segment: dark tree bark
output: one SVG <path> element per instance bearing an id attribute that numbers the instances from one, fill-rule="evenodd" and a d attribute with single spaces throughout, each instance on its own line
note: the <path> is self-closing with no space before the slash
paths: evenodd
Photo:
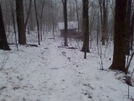
<path id="1" fill-rule="evenodd" d="M 125 40 L 125 49 L 126 55 L 130 55 L 130 43 L 131 39 L 130 41 L 131 29 L 131 9 L 132 5 L 131 7 L 132 0 L 127 0 L 127 8 L 126 12 L 127 10 L 126 15 L 126 27 Z"/>
<path id="2" fill-rule="evenodd" d="M 67 18 L 67 0 L 62 0 L 63 5 L 64 19 L 64 31 L 65 29 L 64 34 L 64 46 L 68 46 L 67 37 L 68 30 L 68 26 L 67 21 L 68 23 Z"/>
<path id="3" fill-rule="evenodd" d="M 54 14 L 53 3 L 51 2 L 52 15 L 52 24 L 53 36 L 54 41 L 55 39 L 55 32 L 54 34 L 55 29 L 55 25 Z"/>
<path id="4" fill-rule="evenodd" d="M 84 40 L 82 50 L 84 52 L 85 52 L 84 58 L 86 58 L 86 52 L 89 52 L 89 25 L 88 12 L 88 0 L 83 0 L 83 26 Z"/>
<path id="5" fill-rule="evenodd" d="M 100 27 L 100 22 L 99 24 L 100 20 L 99 16 L 100 18 L 99 13 L 98 11 L 98 16 L 96 22 L 97 20 L 96 24 L 97 22 L 97 34 L 96 32 L 97 36 L 96 34 L 97 38 L 96 37 L 97 41 L 97 48 L 99 51 L 98 47 L 99 43 L 99 39 Z M 99 52 L 98 51 L 98 53 L 99 53 Z"/>
<path id="6" fill-rule="evenodd" d="M 41 11 L 40 20 L 40 35 L 41 37 L 40 36 L 41 40 L 42 42 L 43 29 L 43 17 L 44 19 L 43 15 L 44 9 L 45 6 L 46 0 L 44 0 L 42 3 Z"/>
<path id="7" fill-rule="evenodd" d="M 0 3 L 0 49 L 9 50 L 10 50 L 10 49 L 8 45 L 6 35 L 4 25 L 2 12 L 1 5 Z"/>
<path id="8" fill-rule="evenodd" d="M 125 43 L 125 26 L 126 12 L 127 0 L 116 0 L 115 15 L 114 31 L 114 50 L 113 57 L 112 66 L 111 64 L 110 69 L 123 71 L 123 72 L 127 73 L 125 66 L 125 45 L 124 47 Z"/>
<path id="9" fill-rule="evenodd" d="M 130 40 L 131 38 L 131 50 L 133 50 L 133 45 L 134 33 L 134 11 L 132 15 L 131 26 L 131 33 L 130 38 L 131 36 Z"/>
<path id="10" fill-rule="evenodd" d="M 19 44 L 24 45 L 26 44 L 26 37 L 25 30 L 24 17 L 23 4 L 23 0 L 16 0 L 16 14 L 18 29 L 18 36 Z"/>

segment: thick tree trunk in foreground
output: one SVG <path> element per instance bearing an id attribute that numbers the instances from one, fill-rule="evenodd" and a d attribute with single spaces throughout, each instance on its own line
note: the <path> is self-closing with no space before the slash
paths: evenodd
<path id="1" fill-rule="evenodd" d="M 126 73 L 127 72 L 125 66 L 125 22 L 126 12 L 127 0 L 116 0 L 115 16 L 114 32 L 114 47 L 113 60 L 112 64 L 110 68 L 111 69 L 118 70 L 122 71 Z"/>
<path id="2" fill-rule="evenodd" d="M 130 37 L 131 41 L 131 47 L 130 45 L 131 49 L 132 50 L 133 50 L 133 46 L 134 34 L 134 13 L 133 11 L 132 15 L 131 28 L 131 37 L 130 35 L 131 39 Z"/>
<path id="3" fill-rule="evenodd" d="M 9 46 L 8 45 L 5 31 L 3 19 L 1 7 L 1 3 L 0 5 L 0 49 L 9 50 L 10 50 Z"/>

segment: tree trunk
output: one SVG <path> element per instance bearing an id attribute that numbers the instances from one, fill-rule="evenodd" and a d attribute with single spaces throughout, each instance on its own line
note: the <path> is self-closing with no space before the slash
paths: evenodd
<path id="1" fill-rule="evenodd" d="M 76 4 L 76 11 L 78 24 L 78 32 L 80 32 L 80 27 L 79 18 L 79 14 L 78 7 L 77 0 L 75 0 Z"/>
<path id="2" fill-rule="evenodd" d="M 5 29 L 4 25 L 2 12 L 1 5 L 0 3 L 0 49 L 9 50 L 10 50 L 9 46 L 8 45 L 6 36 Z"/>
<path id="3" fill-rule="evenodd" d="M 15 11 L 13 7 L 13 1 L 9 0 L 11 7 L 11 12 L 12 18 L 13 26 L 15 37 L 15 41 L 17 49 L 18 50 L 19 50 L 18 46 L 17 37 L 16 29 L 15 16 L 14 11 Z"/>
<path id="4" fill-rule="evenodd" d="M 99 51 L 98 47 L 99 43 L 99 39 L 100 27 L 100 22 L 99 13 L 98 11 L 98 16 L 96 22 L 97 20 L 96 24 L 97 22 L 97 33 L 96 31 L 97 36 L 96 34 L 97 38 L 96 37 L 97 40 L 97 47 L 98 51 Z M 98 53 L 99 53 L 100 52 L 98 52 Z"/>
<path id="5" fill-rule="evenodd" d="M 44 0 L 42 3 L 41 11 L 40 20 L 40 34 L 41 38 L 40 36 L 42 42 L 43 29 L 43 14 L 46 1 L 47 0 Z"/>
<path id="6" fill-rule="evenodd" d="M 131 28 L 131 50 L 133 50 L 133 45 L 134 33 L 134 11 L 132 15 Z"/>
<path id="7" fill-rule="evenodd" d="M 83 27 L 84 39 L 83 46 L 81 51 L 85 52 L 84 58 L 86 58 L 86 52 L 89 52 L 89 25 L 88 12 L 88 0 L 83 0 Z"/>
<path id="8" fill-rule="evenodd" d="M 23 0 L 16 0 L 16 14 L 18 29 L 18 36 L 19 44 L 24 45 L 26 44 L 26 37 L 25 30 L 24 17 L 23 4 Z"/>
<path id="9" fill-rule="evenodd" d="M 53 3 L 51 2 L 52 15 L 52 28 L 53 32 L 52 30 L 53 34 L 53 38 L 55 41 L 55 32 L 54 34 L 55 29 L 55 25 L 54 14 Z"/>
<path id="10" fill-rule="evenodd" d="M 125 26 L 126 12 L 127 0 L 116 0 L 115 15 L 114 31 L 114 48 L 113 59 L 112 66 L 111 64 L 110 69 L 119 70 L 124 72 L 127 73 L 126 69 L 125 68 L 125 45 L 124 47 L 125 43 Z"/>
<path id="11" fill-rule="evenodd" d="M 26 31 L 26 26 L 27 26 L 30 15 L 32 6 L 32 0 L 29 0 L 29 7 L 27 12 L 27 16 L 24 24 L 25 26 L 25 33 Z"/>
<path id="12" fill-rule="evenodd" d="M 131 26 L 131 6 L 132 0 L 128 0 L 127 3 L 127 8 L 126 12 L 127 10 L 126 15 L 126 27 L 125 40 L 125 49 L 126 55 L 130 55 L 130 40 L 131 30 L 130 32 Z"/>
<path id="13" fill-rule="evenodd" d="M 106 0 L 99 0 L 100 9 L 101 19 L 101 31 L 102 35 L 101 39 L 102 45 L 105 45 L 106 39 L 107 34 L 106 36 L 107 26 L 107 4 Z"/>
<path id="14" fill-rule="evenodd" d="M 67 26 L 68 28 L 67 19 L 67 0 L 62 0 L 63 4 L 63 8 L 64 16 L 64 31 L 65 29 L 64 34 L 64 46 L 68 46 L 67 37 L 68 30 Z"/>
<path id="15" fill-rule="evenodd" d="M 35 13 L 36 17 L 37 28 L 38 34 L 38 43 L 40 46 L 40 37 L 39 24 L 37 11 L 36 0 L 34 0 Z"/>

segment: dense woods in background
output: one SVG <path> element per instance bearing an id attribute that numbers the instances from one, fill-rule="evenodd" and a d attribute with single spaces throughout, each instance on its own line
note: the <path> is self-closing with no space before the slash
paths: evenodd
<path id="1" fill-rule="evenodd" d="M 82 51 L 84 52 L 84 57 L 86 60 L 86 53 L 89 52 L 91 44 L 95 41 L 98 48 L 100 48 L 100 45 L 108 47 L 109 43 L 113 41 L 114 45 L 113 58 L 113 62 L 109 69 L 114 69 L 123 71 L 123 72 L 127 73 L 128 69 L 134 53 L 133 54 L 134 22 L 134 0 L 0 0 L 2 11 L 2 13 L 0 8 L 0 44 L 0 49 L 10 50 L 8 43 L 15 43 L 18 50 L 18 44 L 22 45 L 26 45 L 30 40 L 26 37 L 32 34 L 32 32 L 37 32 L 37 37 L 34 38 L 39 40 L 38 41 L 39 46 L 42 40 L 44 33 L 51 32 L 55 39 L 55 32 L 60 31 L 58 26 L 59 22 L 64 22 L 64 28 L 65 32 L 64 37 L 64 45 L 68 47 L 68 40 L 67 42 L 68 34 L 68 25 L 67 23 L 72 21 L 77 22 L 78 26 L 77 32 L 82 33 L 83 43 Z M 101 52 L 100 55 L 101 58 Z"/>

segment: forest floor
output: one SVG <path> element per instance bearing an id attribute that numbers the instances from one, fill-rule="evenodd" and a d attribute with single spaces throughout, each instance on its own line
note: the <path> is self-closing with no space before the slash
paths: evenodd
<path id="1" fill-rule="evenodd" d="M 112 52 L 109 47 L 104 53 L 107 55 L 102 57 L 104 70 L 100 70 L 100 58 L 97 53 L 97 49 L 93 48 L 90 50 L 91 52 L 87 54 L 87 59 L 83 59 L 83 53 L 78 49 L 68 49 L 68 47 L 61 47 L 63 42 L 58 38 L 54 40 L 50 38 L 46 38 L 46 41 L 41 43 L 41 45 L 37 47 L 33 47 L 19 46 L 19 51 L 16 50 L 15 46 L 9 46 L 13 49 L 10 51 L 4 51 L 0 50 L 0 101 L 132 101 L 132 96 L 134 99 L 134 87 L 130 87 L 130 97 L 128 100 L 128 87 L 124 81 L 123 78 L 126 74 L 116 71 L 112 71 L 108 69 L 112 61 L 110 58 L 112 58 Z M 134 68 L 134 61 L 132 59 L 131 68 Z M 76 47 L 72 45 L 71 47 Z"/>

